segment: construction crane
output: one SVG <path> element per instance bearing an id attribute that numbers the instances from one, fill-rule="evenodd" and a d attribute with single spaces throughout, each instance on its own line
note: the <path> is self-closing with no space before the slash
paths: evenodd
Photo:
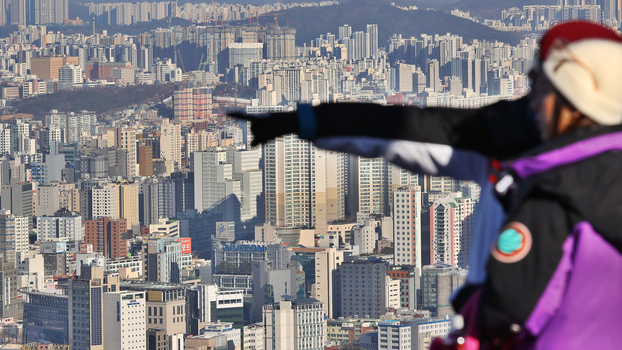
<path id="1" fill-rule="evenodd" d="M 275 25 L 277 29 L 279 28 L 278 19 L 279 13 L 281 6 L 281 0 L 279 0 L 277 4 L 277 9 L 275 15 Z"/>
<path id="2" fill-rule="evenodd" d="M 180 61 L 182 66 L 182 69 L 184 74 L 186 73 L 182 57 L 180 52 L 179 49 L 176 49 L 177 53 L 179 56 Z"/>
<path id="3" fill-rule="evenodd" d="M 172 20 L 173 14 L 171 13 L 166 21 L 168 23 L 170 36 L 171 43 L 173 46 L 174 64 L 177 65 L 177 56 L 175 52 L 177 51 L 176 45 L 176 41 L 174 38 L 174 37 L 172 29 Z"/>

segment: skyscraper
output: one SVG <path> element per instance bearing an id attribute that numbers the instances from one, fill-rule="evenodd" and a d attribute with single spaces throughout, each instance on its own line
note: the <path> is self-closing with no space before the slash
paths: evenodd
<path id="1" fill-rule="evenodd" d="M 139 216 L 139 201 L 140 183 L 121 182 L 113 184 L 116 188 L 115 203 L 116 212 L 115 217 L 126 220 L 128 228 L 136 227 L 140 225 Z"/>
<path id="2" fill-rule="evenodd" d="M 103 186 L 97 186 L 91 189 L 91 217 L 97 219 L 97 218 L 106 217 L 117 219 L 118 209 L 116 208 L 117 202 L 117 188 L 113 185 L 105 185 Z"/>
<path id="3" fill-rule="evenodd" d="M 377 24 L 367 24 L 367 33 L 369 37 L 370 56 L 373 58 L 378 58 L 378 28 Z"/>
<path id="4" fill-rule="evenodd" d="M 136 176 L 136 166 L 137 162 L 136 149 L 137 149 L 136 144 L 136 136 L 137 130 L 133 128 L 115 128 L 114 131 L 115 140 L 114 144 L 117 148 L 122 149 L 127 151 L 127 158 L 125 174 L 129 177 L 133 177 Z"/>
<path id="5" fill-rule="evenodd" d="M 433 91 L 439 92 L 443 89 L 441 88 L 440 71 L 440 66 L 438 60 L 433 59 L 427 61 L 428 68 L 428 72 L 427 76 L 428 80 L 428 87 Z"/>
<path id="6" fill-rule="evenodd" d="M 302 140 L 295 136 L 289 135 L 277 139 L 264 145 L 265 165 L 264 177 L 266 202 L 266 221 L 271 223 L 278 227 L 316 227 L 320 232 L 325 231 L 326 223 L 343 218 L 344 212 L 344 194 L 343 166 L 344 156 L 340 153 L 322 150 L 318 149 L 306 140 Z"/>
<path id="7" fill-rule="evenodd" d="M 436 199 L 430 207 L 430 264 L 441 263 L 451 265 L 456 265 L 465 269 L 468 263 L 469 244 L 472 227 L 474 203 L 469 197 L 460 197 L 456 198 L 452 196 Z"/>
<path id="8" fill-rule="evenodd" d="M 166 160 L 176 162 L 178 166 L 181 165 L 182 152 L 181 147 L 181 124 L 170 123 L 169 119 L 163 117 L 161 128 L 161 132 L 160 143 L 161 153 L 160 157 Z"/>
<path id="9" fill-rule="evenodd" d="M 345 39 L 350 37 L 352 33 L 352 26 L 351 28 L 348 24 L 344 24 L 344 25 L 339 27 L 338 39 L 341 40 Z"/>

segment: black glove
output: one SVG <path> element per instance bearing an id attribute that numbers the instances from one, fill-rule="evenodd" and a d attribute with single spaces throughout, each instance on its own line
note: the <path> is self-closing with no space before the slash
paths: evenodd
<path id="1" fill-rule="evenodd" d="M 296 112 L 291 112 L 273 113 L 258 115 L 247 114 L 241 111 L 227 113 L 228 116 L 245 120 L 251 122 L 251 131 L 254 138 L 251 146 L 257 146 L 267 142 L 273 140 L 277 137 L 298 132 L 298 121 Z"/>

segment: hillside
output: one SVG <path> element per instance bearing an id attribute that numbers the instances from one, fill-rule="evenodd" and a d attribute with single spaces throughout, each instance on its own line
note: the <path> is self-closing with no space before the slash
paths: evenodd
<path id="1" fill-rule="evenodd" d="M 486 0 L 395 0 L 396 4 L 403 5 L 414 5 L 420 8 L 427 8 L 432 7 L 438 10 L 448 12 L 457 8 L 463 11 L 468 11 L 472 14 L 481 18 L 492 19 L 500 19 L 501 15 L 501 10 L 513 7 L 521 8 L 526 5 L 557 5 L 557 0 L 498 0 L 494 1 Z"/>
<path id="2" fill-rule="evenodd" d="M 173 90 L 173 86 L 161 84 L 159 85 L 141 85 L 125 87 L 106 88 L 102 87 L 83 89 L 71 91 L 61 91 L 51 94 L 47 94 L 41 95 L 20 101 L 15 105 L 16 113 L 25 113 L 34 115 L 36 119 L 41 119 L 52 109 L 56 109 L 63 112 L 78 112 L 82 110 L 94 111 L 99 114 L 123 109 L 131 105 L 158 101 L 160 96 L 170 94 Z"/>
<path id="3" fill-rule="evenodd" d="M 500 32 L 468 20 L 456 17 L 441 11 L 427 10 L 405 11 L 392 6 L 386 0 L 349 0 L 335 6 L 300 8 L 289 9 L 281 12 L 279 16 L 279 22 L 281 26 L 288 24 L 297 30 L 296 39 L 296 45 L 308 44 L 320 35 L 328 33 L 337 34 L 339 25 L 348 24 L 353 27 L 353 31 L 366 30 L 366 24 L 378 24 L 379 38 L 379 44 L 383 45 L 394 33 L 400 34 L 404 37 L 417 36 L 424 34 L 444 34 L 449 33 L 462 35 L 468 43 L 473 39 L 488 40 L 492 41 L 496 40 L 516 44 L 524 36 L 521 34 Z M 260 18 L 263 26 L 274 22 L 274 18 L 270 16 Z"/>

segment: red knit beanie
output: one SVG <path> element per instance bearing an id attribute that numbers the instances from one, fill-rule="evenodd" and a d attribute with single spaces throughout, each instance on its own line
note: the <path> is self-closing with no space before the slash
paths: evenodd
<path id="1" fill-rule="evenodd" d="M 610 28 L 592 22 L 584 21 L 569 21 L 555 26 L 547 31 L 541 39 L 540 42 L 540 61 L 543 61 L 547 58 L 553 44 L 558 38 L 568 43 L 590 38 L 599 39 L 604 39 L 613 40 L 622 43 L 622 37 Z"/>

